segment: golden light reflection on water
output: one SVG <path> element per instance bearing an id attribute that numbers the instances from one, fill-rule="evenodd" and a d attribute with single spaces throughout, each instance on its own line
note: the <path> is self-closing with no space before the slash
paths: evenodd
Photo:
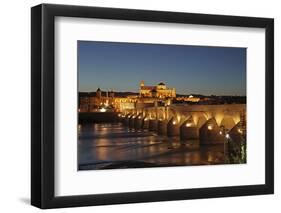
<path id="1" fill-rule="evenodd" d="M 195 140 L 182 142 L 175 138 L 169 138 L 165 136 L 160 136 L 148 131 L 135 131 L 128 129 L 120 124 L 96 124 L 92 125 L 78 126 L 80 132 L 79 137 L 79 164 L 92 164 L 94 170 L 96 165 L 100 165 L 100 162 L 112 163 L 119 162 L 145 162 L 155 164 L 161 166 L 166 165 L 170 166 L 177 165 L 197 165 L 220 164 L 224 163 L 223 154 L 223 145 L 209 146 L 198 147 L 199 141 Z"/>

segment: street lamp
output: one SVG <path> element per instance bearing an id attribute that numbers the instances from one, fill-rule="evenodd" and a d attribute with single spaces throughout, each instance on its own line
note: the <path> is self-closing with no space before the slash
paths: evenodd
<path id="1" fill-rule="evenodd" d="M 227 152 L 226 154 L 227 150 L 228 140 L 230 137 L 228 133 L 227 132 L 226 134 L 227 130 L 224 126 L 221 126 L 220 129 L 219 134 L 223 136 L 224 144 L 224 159 L 226 162 Z"/>
<path id="2" fill-rule="evenodd" d="M 191 127 L 192 125 L 192 123 L 188 123 L 190 122 L 186 123 L 186 127 Z"/>
<path id="3" fill-rule="evenodd" d="M 101 112 L 106 112 L 106 109 L 105 108 L 101 108 L 100 111 Z"/>

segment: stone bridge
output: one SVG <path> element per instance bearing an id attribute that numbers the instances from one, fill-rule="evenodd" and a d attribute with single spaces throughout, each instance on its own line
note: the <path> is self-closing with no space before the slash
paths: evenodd
<path id="1" fill-rule="evenodd" d="M 166 135 L 169 137 L 180 137 L 181 141 L 198 139 L 201 144 L 205 144 L 224 143 L 226 138 L 237 142 L 241 142 L 241 136 L 246 136 L 246 104 L 234 104 L 212 105 L 176 105 L 174 104 L 169 106 L 141 107 L 129 110 L 126 110 L 119 114 L 119 117 L 123 123 L 131 128 L 140 129 L 146 129 L 157 132 L 160 135 Z"/>

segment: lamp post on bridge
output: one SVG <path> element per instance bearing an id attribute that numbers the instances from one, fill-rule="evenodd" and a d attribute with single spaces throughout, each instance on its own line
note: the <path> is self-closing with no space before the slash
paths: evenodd
<path id="1" fill-rule="evenodd" d="M 228 151 L 229 137 L 230 137 L 227 130 L 224 126 L 221 126 L 220 128 L 220 132 L 218 133 L 224 137 L 223 141 L 224 139 L 224 160 L 226 163 L 226 160 L 230 160 L 228 158 Z"/>

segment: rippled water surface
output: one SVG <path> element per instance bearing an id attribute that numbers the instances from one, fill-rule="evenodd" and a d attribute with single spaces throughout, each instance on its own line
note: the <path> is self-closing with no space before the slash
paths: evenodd
<path id="1" fill-rule="evenodd" d="M 101 169 L 128 168 L 157 167 L 155 166 L 173 166 L 196 165 L 223 164 L 224 162 L 224 149 L 223 145 L 216 145 L 200 146 L 197 140 L 181 142 L 178 137 L 172 138 L 165 136 L 159 136 L 155 133 L 145 130 L 133 130 L 118 123 L 108 124 L 95 124 L 79 125 L 78 158 L 78 170 Z"/>

